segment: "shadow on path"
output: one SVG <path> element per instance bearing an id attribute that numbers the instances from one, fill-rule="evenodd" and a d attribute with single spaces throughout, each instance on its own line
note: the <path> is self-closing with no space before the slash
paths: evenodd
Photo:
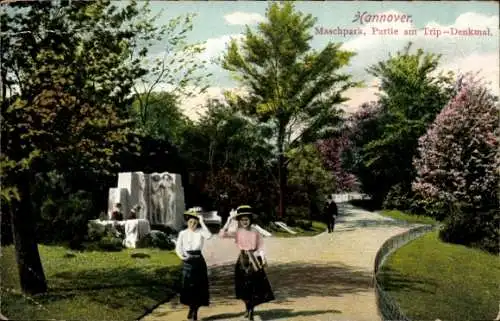
<path id="1" fill-rule="evenodd" d="M 265 321 L 266 320 L 285 319 L 294 317 L 305 316 L 318 315 L 328 313 L 342 313 L 338 310 L 312 310 L 296 311 L 292 309 L 267 309 L 269 310 L 256 311 L 255 314 L 259 316 L 261 320 Z M 242 317 L 244 313 L 223 313 L 221 314 L 215 315 L 208 317 L 202 318 L 205 321 L 225 320 L 229 318 Z"/>
<path id="2" fill-rule="evenodd" d="M 364 292 L 371 288 L 372 284 L 372 274 L 367 272 L 357 271 L 339 264 L 312 264 L 297 262 L 273 264 L 267 269 L 268 277 L 275 292 L 276 299 L 274 303 L 282 303 L 287 302 L 296 298 L 302 298 L 310 296 L 332 297 L 341 296 L 349 293 Z M 234 298 L 234 266 L 228 266 L 218 267 L 211 270 L 210 285 L 211 301 L 217 304 L 222 304 L 227 301 Z"/>

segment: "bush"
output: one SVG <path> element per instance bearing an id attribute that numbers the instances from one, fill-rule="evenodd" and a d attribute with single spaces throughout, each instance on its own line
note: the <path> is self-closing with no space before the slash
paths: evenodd
<path id="1" fill-rule="evenodd" d="M 403 211 L 407 211 L 410 207 L 412 202 L 411 197 L 410 188 L 406 188 L 401 184 L 397 184 L 392 186 L 384 200 L 383 205 L 382 205 L 384 209 L 395 209 Z"/>
<path id="2" fill-rule="evenodd" d="M 79 191 L 54 200 L 49 198 L 43 204 L 41 208 L 41 221 L 38 227 L 39 236 L 42 241 L 49 242 L 71 241 L 76 244 L 82 243 L 86 232 L 88 219 L 94 214 L 94 208 L 91 194 L 84 191 Z"/>
<path id="3" fill-rule="evenodd" d="M 91 221 L 89 221 L 87 227 L 88 225 L 87 239 L 88 241 L 95 242 L 100 240 L 106 236 L 110 236 L 122 239 L 122 241 L 125 237 L 125 233 L 124 226 L 118 225 L 114 225 L 110 224 L 104 225 Z"/>
<path id="4" fill-rule="evenodd" d="M 106 235 L 97 242 L 99 248 L 104 251 L 117 252 L 122 250 L 123 248 L 123 243 L 122 239 L 112 235 Z"/>
<path id="5" fill-rule="evenodd" d="M 175 246 L 174 242 L 169 238 L 167 234 L 161 231 L 156 230 L 152 230 L 152 231 L 142 238 L 139 242 L 138 247 L 145 248 L 158 248 L 164 250 L 174 250 Z"/>
<path id="6" fill-rule="evenodd" d="M 170 227 L 165 225 L 156 224 L 152 224 L 151 227 L 152 232 L 153 230 L 160 231 L 168 235 L 177 235 L 178 233 L 177 231 Z"/>
<path id="7" fill-rule="evenodd" d="M 436 201 L 428 200 L 422 198 L 415 194 L 411 201 L 409 208 L 409 212 L 416 215 L 422 215 L 431 217 L 439 221 L 443 221 L 448 213 L 448 209 L 444 203 Z"/>
<path id="8" fill-rule="evenodd" d="M 462 87 L 457 94 L 440 113 L 424 135 L 419 139 L 418 156 L 414 161 L 417 177 L 413 185 L 413 190 L 423 198 L 439 202 L 451 203 L 466 203 L 479 210 L 497 206 L 498 202 L 497 190 L 500 159 L 497 155 L 498 147 L 498 105 L 497 98 L 483 85 L 472 78 L 466 78 Z"/>
<path id="9" fill-rule="evenodd" d="M 123 247 L 123 240 L 125 237 L 124 227 L 119 225 L 114 226 L 110 224 L 106 225 L 99 224 L 91 221 L 92 222 L 88 222 L 88 230 L 86 238 L 87 242 L 84 247 L 86 250 L 95 251 L 120 251 Z"/>
<path id="10" fill-rule="evenodd" d="M 444 222 L 445 224 L 440 233 L 440 238 L 446 242 L 478 248 L 493 254 L 499 254 L 498 243 L 500 236 L 500 211 L 497 209 L 492 209 L 488 211 L 481 212 L 477 211 L 470 207 L 461 206 L 463 207 L 456 207 Z"/>

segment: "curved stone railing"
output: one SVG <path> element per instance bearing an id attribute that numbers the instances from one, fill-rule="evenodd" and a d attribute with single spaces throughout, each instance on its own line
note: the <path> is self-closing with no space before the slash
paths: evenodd
<path id="1" fill-rule="evenodd" d="M 399 306 L 393 298 L 386 292 L 382 288 L 378 281 L 378 272 L 380 267 L 384 264 L 386 260 L 393 252 L 409 242 L 435 229 L 438 226 L 430 225 L 425 225 L 423 226 L 416 227 L 400 234 L 396 235 L 385 241 L 378 251 L 375 258 L 373 282 L 375 291 L 378 311 L 383 321 L 395 320 L 402 321 L 411 321 L 401 310 Z"/>

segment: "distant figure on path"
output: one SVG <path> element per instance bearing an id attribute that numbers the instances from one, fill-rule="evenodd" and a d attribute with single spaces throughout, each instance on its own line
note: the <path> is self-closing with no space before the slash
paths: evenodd
<path id="1" fill-rule="evenodd" d="M 180 294 L 180 302 L 185 305 L 189 306 L 189 311 L 187 317 L 188 320 L 198 320 L 198 307 L 205 306 L 209 306 L 209 286 L 207 265 L 202 253 L 203 246 L 205 240 L 209 239 L 212 235 L 204 223 L 201 213 L 201 208 L 192 208 L 185 212 L 184 217 L 187 222 L 187 228 L 179 232 L 178 238 L 175 249 L 176 253 L 183 262 L 182 275 L 182 286 Z"/>
<path id="2" fill-rule="evenodd" d="M 226 222 L 229 216 L 230 208 L 229 203 L 229 199 L 227 193 L 224 193 L 220 195 L 219 200 L 218 214 L 221 218 L 221 222 Z"/>
<path id="3" fill-rule="evenodd" d="M 272 289 L 264 269 L 266 263 L 265 254 L 263 248 L 263 237 L 259 232 L 251 228 L 251 225 L 255 215 L 250 206 L 244 205 L 237 208 L 236 213 L 230 216 L 224 226 L 219 233 L 219 237 L 234 238 L 237 245 L 241 252 L 235 265 L 235 286 L 236 298 L 244 301 L 246 308 L 245 317 L 250 320 L 254 320 L 254 309 L 257 305 L 271 301 L 275 299 Z M 238 221 L 238 230 L 234 233 L 228 232 L 229 225 L 234 218 Z"/>
<path id="4" fill-rule="evenodd" d="M 338 215 L 338 208 L 334 200 L 334 199 L 333 195 L 330 195 L 327 199 L 327 201 L 323 212 L 325 224 L 327 225 L 328 229 L 328 233 L 332 233 L 334 230 L 336 218 Z"/>

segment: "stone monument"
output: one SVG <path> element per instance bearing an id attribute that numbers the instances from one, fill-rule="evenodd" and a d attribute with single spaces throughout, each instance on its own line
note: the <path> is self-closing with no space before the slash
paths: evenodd
<path id="1" fill-rule="evenodd" d="M 182 186 L 181 175 L 166 172 L 146 174 L 142 172 L 127 172 L 118 174 L 118 187 L 109 189 L 109 212 L 115 203 L 120 202 L 122 205 L 124 219 L 128 219 L 132 208 L 139 208 L 136 214 L 136 219 L 146 219 L 152 224 L 159 224 L 168 226 L 178 231 L 182 229 L 183 225 L 183 214 L 185 210 L 184 197 L 184 191 Z"/>

